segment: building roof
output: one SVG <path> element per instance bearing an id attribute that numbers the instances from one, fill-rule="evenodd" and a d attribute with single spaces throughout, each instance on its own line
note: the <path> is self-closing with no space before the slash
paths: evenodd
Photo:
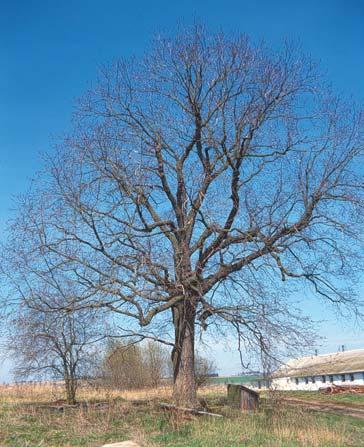
<path id="1" fill-rule="evenodd" d="M 279 368 L 276 372 L 272 374 L 272 378 L 285 377 L 296 377 L 320 375 L 364 372 L 364 349 L 359 349 L 357 350 L 353 350 L 320 355 L 314 355 L 290 360 L 284 365 Z"/>
<path id="2" fill-rule="evenodd" d="M 227 383 L 227 388 L 229 389 L 230 385 L 232 387 L 238 387 L 239 389 L 251 394 L 256 395 L 254 396 L 259 396 L 259 393 L 256 391 L 243 385 L 239 383 Z"/>

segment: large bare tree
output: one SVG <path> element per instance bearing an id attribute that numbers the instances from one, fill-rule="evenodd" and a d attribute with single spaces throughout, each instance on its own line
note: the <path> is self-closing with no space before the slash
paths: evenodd
<path id="1" fill-rule="evenodd" d="M 26 296 L 45 302 L 49 301 L 36 286 L 40 274 L 52 280 L 54 272 L 77 281 L 83 290 L 75 300 L 79 306 L 104 307 L 120 315 L 125 335 L 155 338 L 173 346 L 174 388 L 176 400 L 195 405 L 194 354 L 196 324 L 205 330 L 211 322 L 220 326 L 233 325 L 240 338 L 263 348 L 269 345 L 265 337 L 277 338 L 289 330 L 294 333 L 293 344 L 299 335 L 295 311 L 285 304 L 280 292 L 282 280 L 298 287 L 299 281 L 307 283 L 320 297 L 334 303 L 357 304 L 353 289 L 348 284 L 360 268 L 363 191 L 362 165 L 363 143 L 363 115 L 361 110 L 333 95 L 320 77 L 317 67 L 307 58 L 288 46 L 278 52 L 252 43 L 244 36 L 212 35 L 198 27 L 183 30 L 173 38 L 157 37 L 151 50 L 142 58 L 119 62 L 102 70 L 99 81 L 80 101 L 75 118 L 74 129 L 48 160 L 46 171 L 21 203 L 19 217 L 12 230 L 19 261 L 18 280 L 27 291 Z M 167 338 L 172 327 L 174 338 Z"/>

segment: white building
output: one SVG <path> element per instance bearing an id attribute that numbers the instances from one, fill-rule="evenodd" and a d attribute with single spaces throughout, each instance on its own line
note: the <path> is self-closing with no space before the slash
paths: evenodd
<path id="1" fill-rule="evenodd" d="M 321 355 L 309 356 L 290 360 L 271 375 L 271 388 L 282 390 L 303 390 L 314 391 L 333 384 L 338 385 L 364 385 L 364 349 L 354 350 Z M 262 382 L 257 387 L 263 387 Z"/>

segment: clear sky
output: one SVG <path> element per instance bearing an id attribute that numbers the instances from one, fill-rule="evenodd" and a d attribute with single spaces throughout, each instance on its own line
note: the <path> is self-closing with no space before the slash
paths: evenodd
<path id="1" fill-rule="evenodd" d="M 113 0 L 2 0 L 0 16 L 0 52 L 1 56 L 0 85 L 0 232 L 9 217 L 13 196 L 24 191 L 41 164 L 40 153 L 49 150 L 53 138 L 67 129 L 74 101 L 96 77 L 98 66 L 120 57 L 144 52 L 154 32 L 162 30 L 172 31 L 178 21 L 187 24 L 197 20 L 206 24 L 212 30 L 221 29 L 248 33 L 254 39 L 262 39 L 277 49 L 285 37 L 300 42 L 304 51 L 320 62 L 337 92 L 347 95 L 352 95 L 362 102 L 364 98 L 364 0 L 223 0 L 193 0 L 175 1 L 171 0 L 135 1 Z M 320 329 L 328 339 L 322 350 L 335 350 L 342 342 L 350 348 L 364 347 L 364 331 L 336 321 L 335 316 L 324 307 L 305 300 L 307 311 L 317 318 L 327 320 Z M 222 372 L 234 372 L 238 365 L 237 355 L 224 353 L 222 347 L 217 349 L 220 357 L 219 365 Z"/>

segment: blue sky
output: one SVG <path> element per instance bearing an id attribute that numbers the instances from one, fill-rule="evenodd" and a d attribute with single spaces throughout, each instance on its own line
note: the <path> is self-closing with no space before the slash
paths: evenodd
<path id="1" fill-rule="evenodd" d="M 145 50 L 153 33 L 162 30 L 172 31 L 178 21 L 188 24 L 196 19 L 205 23 L 212 30 L 221 29 L 248 33 L 254 39 L 262 39 L 277 49 L 285 37 L 300 42 L 304 51 L 320 62 L 337 92 L 353 96 L 363 103 L 364 96 L 364 0 L 308 0 L 304 1 L 292 0 L 235 0 L 215 1 L 187 0 L 179 2 L 160 0 L 149 1 L 85 0 L 42 1 L 28 0 L 3 0 L 1 4 L 0 25 L 0 52 L 1 56 L 0 89 L 0 232 L 11 213 L 13 196 L 25 190 L 30 180 L 41 166 L 41 153 L 50 149 L 54 138 L 68 128 L 74 100 L 96 79 L 98 66 L 121 56 L 140 54 Z M 329 338 L 322 350 L 335 350 L 339 344 L 345 343 L 349 348 L 364 347 L 364 331 L 337 321 L 333 313 L 309 299 L 305 299 L 306 310 L 319 319 L 329 319 L 321 328 L 321 332 Z M 222 346 L 218 351 L 221 370 L 233 372 L 238 360 L 234 354 L 223 353 Z"/>

